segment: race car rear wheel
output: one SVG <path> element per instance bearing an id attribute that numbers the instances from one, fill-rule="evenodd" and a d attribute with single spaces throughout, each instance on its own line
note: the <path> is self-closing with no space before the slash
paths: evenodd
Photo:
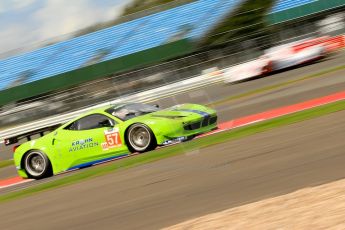
<path id="1" fill-rule="evenodd" d="M 131 152 L 144 152 L 149 151 L 155 149 L 157 145 L 155 137 L 151 129 L 147 126 L 143 124 L 134 124 L 128 128 L 126 138 L 127 143 L 128 147 Z"/>
<path id="2" fill-rule="evenodd" d="M 36 151 L 31 151 L 27 153 L 24 157 L 24 162 L 23 160 L 24 168 L 29 178 L 37 179 L 41 179 L 47 177 L 52 176 L 52 169 L 51 164 L 47 156 L 43 153 L 39 151 L 35 150 Z"/>

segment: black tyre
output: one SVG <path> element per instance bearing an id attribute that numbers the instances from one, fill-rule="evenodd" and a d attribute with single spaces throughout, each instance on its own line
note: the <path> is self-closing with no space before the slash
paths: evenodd
<path id="1" fill-rule="evenodd" d="M 144 152 L 152 150 L 156 148 L 157 144 L 156 139 L 151 129 L 147 126 L 143 124 L 137 123 L 139 124 L 134 124 L 128 128 L 127 132 L 126 133 L 126 140 L 128 147 L 131 152 Z"/>
<path id="2" fill-rule="evenodd" d="M 23 166 L 29 178 L 36 179 L 40 179 L 48 177 L 53 175 L 52 167 L 50 162 L 47 156 L 43 153 L 37 150 L 35 150 L 27 153 L 24 157 L 23 162 Z"/>

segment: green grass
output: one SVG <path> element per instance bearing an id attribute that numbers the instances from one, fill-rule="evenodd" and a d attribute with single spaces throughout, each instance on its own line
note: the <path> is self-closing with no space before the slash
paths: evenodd
<path id="1" fill-rule="evenodd" d="M 341 70 L 345 69 L 345 65 L 335 67 L 331 68 L 312 74 L 304 76 L 304 77 L 288 81 L 268 86 L 254 90 L 240 94 L 233 96 L 228 97 L 214 102 L 209 103 L 208 105 L 212 107 L 226 103 L 230 101 L 252 96 L 262 93 L 268 92 L 272 90 L 276 90 L 287 86 L 307 80 L 315 78 L 324 76 L 327 74 L 335 72 Z"/>
<path id="2" fill-rule="evenodd" d="M 13 160 L 2 160 L 4 161 L 0 161 L 0 168 L 3 168 L 11 165 L 15 165 L 14 164 Z"/>
<path id="3" fill-rule="evenodd" d="M 341 101 L 335 103 L 304 111 L 267 121 L 236 129 L 212 135 L 192 141 L 161 149 L 118 161 L 113 162 L 100 166 L 80 171 L 72 175 L 23 190 L 3 195 L 0 196 L 0 202 L 8 201 L 27 196 L 48 190 L 76 183 L 85 180 L 101 176 L 106 174 L 115 172 L 121 169 L 126 169 L 165 158 L 183 154 L 191 151 L 247 136 L 266 131 L 279 127 L 314 118 L 339 111 L 345 110 L 345 101 Z"/>

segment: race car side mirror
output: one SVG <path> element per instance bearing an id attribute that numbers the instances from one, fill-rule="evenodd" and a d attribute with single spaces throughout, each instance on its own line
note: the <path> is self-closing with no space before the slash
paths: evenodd
<path id="1" fill-rule="evenodd" d="M 152 105 L 157 108 L 159 108 L 159 105 L 157 104 Z"/>

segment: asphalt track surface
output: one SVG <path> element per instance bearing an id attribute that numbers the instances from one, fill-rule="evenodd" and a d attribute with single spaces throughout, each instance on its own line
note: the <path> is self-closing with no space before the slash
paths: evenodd
<path id="1" fill-rule="evenodd" d="M 271 197 L 288 193 L 303 188 L 325 183 L 344 178 L 345 150 L 345 110 L 315 119 L 279 128 L 245 138 L 202 149 L 192 152 L 103 176 L 98 178 L 6 203 L 0 204 L 1 229 L 157 229 L 169 226 L 191 218 Z"/>
<path id="2" fill-rule="evenodd" d="M 328 74 L 322 77 L 308 80 L 288 86 L 250 97 L 240 99 L 217 105 L 216 109 L 219 115 L 219 121 L 222 122 L 249 115 L 262 112 L 267 110 L 297 103 L 341 91 L 345 89 L 345 70 L 341 70 L 336 72 Z M 307 75 L 317 73 L 325 69 L 331 68 L 345 64 L 345 51 L 323 61 L 270 76 L 254 80 L 233 85 L 216 84 L 200 89 L 189 92 L 178 94 L 172 97 L 156 101 L 162 107 L 166 107 L 182 103 L 190 103 L 209 104 L 232 96 L 237 95 L 268 86 L 304 77 Z M 14 167 L 0 168 L 0 179 L 6 179 L 17 175 Z M 12 147 L 4 147 L 4 145 L 0 145 L 0 160 L 13 158 Z M 27 186 L 20 185 L 19 188 Z M 37 183 L 30 183 L 33 185 Z"/>
<path id="3" fill-rule="evenodd" d="M 323 183 L 344 177 L 340 172 L 325 168 L 324 176 L 322 172 L 310 176 L 312 180 L 306 180 L 302 177 L 295 176 L 296 186 L 285 179 L 286 187 L 279 184 L 269 189 L 273 175 L 268 175 L 253 184 L 244 184 L 246 176 L 258 175 L 250 169 L 257 167 L 252 159 L 261 158 L 260 151 L 260 145 L 266 152 L 261 157 L 270 156 L 266 163 L 262 162 L 267 167 L 263 172 L 276 169 L 275 164 L 280 165 L 285 158 L 281 156 L 271 160 L 271 154 L 285 150 L 286 157 L 291 153 L 286 153 L 291 146 L 294 159 L 285 159 L 290 163 L 300 155 L 307 160 L 317 160 L 319 156 L 310 158 L 313 151 L 317 151 L 318 138 L 322 140 L 331 138 L 331 142 L 321 142 L 330 148 L 340 145 L 345 136 L 340 130 L 329 133 L 319 132 L 332 125 L 332 120 L 324 120 L 320 118 L 313 121 L 309 121 L 302 124 L 318 121 L 312 128 L 323 125 L 314 138 L 309 138 L 316 144 L 309 144 L 310 151 L 294 150 L 294 143 L 289 147 L 283 147 L 279 144 L 279 140 L 304 142 L 309 136 L 297 136 L 287 131 L 277 135 L 282 139 L 275 138 L 274 131 L 269 134 L 261 134 L 238 141 L 224 144 L 191 153 L 186 153 L 187 157 L 176 157 L 162 161 L 162 165 L 154 166 L 151 173 L 151 164 L 133 169 L 136 174 L 131 176 L 131 170 L 125 171 L 100 178 L 96 181 L 85 182 L 65 188 L 58 189 L 48 193 L 71 192 L 71 197 L 65 194 L 65 200 L 57 194 L 47 198 L 46 193 L 25 199 L 29 202 L 14 201 L 0 206 L 1 226 L 7 226 L 3 229 L 18 229 L 23 223 L 28 224 L 26 229 L 38 224 L 32 217 L 36 217 L 41 220 L 46 214 L 48 223 L 57 223 L 53 217 L 58 216 L 57 220 L 64 222 L 64 228 L 71 228 L 76 229 L 84 227 L 92 229 L 97 226 L 106 228 L 112 226 L 122 229 L 144 228 L 153 229 L 176 223 L 193 217 L 271 196 L 284 193 L 313 184 Z M 221 122 L 248 115 L 334 93 L 345 89 L 345 69 L 322 77 L 309 80 L 256 96 L 233 101 L 216 106 Z M 285 81 L 300 78 L 305 75 L 315 73 L 326 68 L 342 65 L 345 60 L 345 56 L 343 52 L 335 58 L 318 63 L 260 79 L 246 82 L 236 85 L 215 85 L 158 101 L 162 107 L 188 102 L 207 104 L 224 98 Z M 234 178 L 228 178 L 228 182 L 236 181 L 234 185 L 223 188 L 217 181 L 226 182 L 212 169 L 227 167 L 232 163 L 239 164 L 248 171 L 238 175 L 234 171 L 229 172 Z M 10 167 L 0 170 L 0 179 L 15 175 L 14 169 Z M 260 136 L 271 135 L 271 141 L 264 146 L 261 145 Z M 344 130 L 344 120 L 337 115 L 333 122 L 341 124 L 336 128 Z M 232 186 L 238 188 L 237 184 L 246 186 L 242 189 L 249 189 L 247 194 L 241 194 L 240 190 L 231 190 Z M 89 184 L 93 193 L 86 197 L 84 184 Z M 235 150 L 241 147 L 235 143 L 247 140 L 246 148 Z M 225 194 L 218 190 L 224 190 L 231 194 L 226 202 Z M 40 206 L 33 203 L 44 198 L 44 205 Z M 299 134 L 310 128 L 296 127 L 302 130 L 294 130 Z M 69 206 L 79 212 L 74 214 L 69 211 Z M 247 187 L 256 185 L 262 189 L 257 190 Z M 82 190 L 79 198 L 73 191 Z M 226 156 L 239 158 L 235 162 Z M 294 177 L 286 171 L 284 177 Z M 182 202 L 178 205 L 174 205 L 174 200 Z M 196 161 L 187 162 L 195 156 Z M 260 181 L 267 185 L 262 185 L 265 189 L 260 187 Z M 37 183 L 29 183 L 24 186 L 30 186 Z M 164 191 L 171 195 L 164 197 Z M 191 207 L 185 207 L 183 200 Z M 54 224 L 49 224 L 49 228 L 54 228 Z M 181 180 L 175 181 L 175 175 Z M 136 197 L 127 197 L 133 193 Z M 39 209 L 31 212 L 30 208 Z M 205 163 L 203 158 L 199 156 L 206 156 Z M 176 184 L 165 184 L 170 181 Z M 187 159 L 186 166 L 182 163 Z M 253 146 L 257 146 L 258 153 Z M 279 169 L 276 174 L 281 175 Z M 300 174 L 307 173 L 300 170 Z M 192 183 L 195 178 L 197 184 Z M 110 197 L 103 197 L 104 193 Z M 181 159 L 174 163 L 176 158 Z"/>
<path id="4" fill-rule="evenodd" d="M 257 113 L 282 106 L 296 103 L 314 98 L 323 96 L 340 91 L 345 89 L 345 69 L 328 75 L 322 79 L 314 79 L 292 86 L 284 87 L 283 89 L 275 90 L 259 96 L 251 97 L 220 105 L 215 107 L 219 113 L 219 118 L 221 122 Z M 317 73 L 323 70 L 339 66 L 344 65 L 345 61 L 345 52 L 341 52 L 333 56 L 319 62 L 262 78 L 240 83 L 233 85 L 218 84 L 207 86 L 204 88 L 184 93 L 180 93 L 175 96 L 153 102 L 158 104 L 163 108 L 182 103 L 188 103 L 209 104 L 229 97 L 234 96 L 254 90 L 292 80 L 299 79 L 307 75 Z M 12 147 L 7 147 L 0 143 L 0 160 L 11 159 L 13 155 Z"/>
<path id="5" fill-rule="evenodd" d="M 10 167 L 0 168 L 0 180 L 3 179 L 10 178 L 16 175 L 16 171 L 14 166 L 8 166 Z"/>

